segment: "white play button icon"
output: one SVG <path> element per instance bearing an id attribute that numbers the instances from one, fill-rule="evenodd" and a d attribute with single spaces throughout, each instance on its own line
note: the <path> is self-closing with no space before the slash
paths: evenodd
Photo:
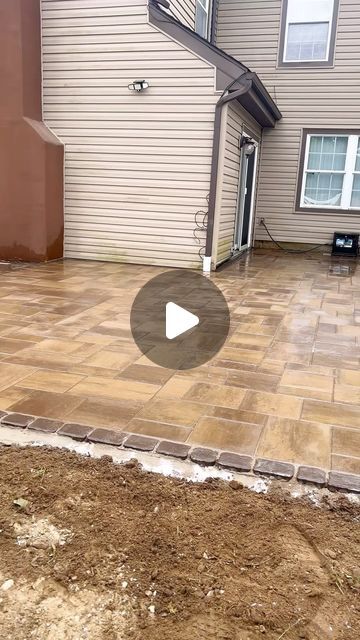
<path id="1" fill-rule="evenodd" d="M 130 322 L 132 335 L 139 350 L 154 364 L 175 371 L 183 371 L 200 367 L 211 360 L 225 344 L 230 329 L 230 313 L 225 297 L 213 281 L 199 273 L 188 269 L 173 269 L 161 273 L 148 281 L 138 292 L 132 304 Z"/>
<path id="2" fill-rule="evenodd" d="M 199 324 L 199 317 L 191 313 L 182 307 L 172 302 L 166 303 L 166 338 L 171 340 L 188 331 Z"/>

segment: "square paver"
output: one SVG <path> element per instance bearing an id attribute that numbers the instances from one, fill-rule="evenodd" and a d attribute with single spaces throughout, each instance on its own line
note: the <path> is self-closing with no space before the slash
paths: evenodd
<path id="1" fill-rule="evenodd" d="M 203 446 L 207 445 L 218 449 L 235 451 L 243 454 L 254 455 L 262 429 L 261 425 L 254 425 L 216 418 L 210 417 L 205 417 L 200 419 L 198 423 L 190 435 L 189 442 Z"/>

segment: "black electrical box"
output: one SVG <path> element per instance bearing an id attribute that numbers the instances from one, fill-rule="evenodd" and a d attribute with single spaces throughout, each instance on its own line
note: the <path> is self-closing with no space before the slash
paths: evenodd
<path id="1" fill-rule="evenodd" d="M 359 234 L 350 234 L 335 232 L 334 234 L 332 255 L 339 256 L 345 256 L 356 257 L 358 256 L 359 242 Z"/>

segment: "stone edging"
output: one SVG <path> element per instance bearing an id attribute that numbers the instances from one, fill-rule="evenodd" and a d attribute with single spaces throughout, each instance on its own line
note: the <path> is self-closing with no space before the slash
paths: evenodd
<path id="1" fill-rule="evenodd" d="M 145 452 L 150 452 L 165 456 L 169 456 L 182 460 L 188 459 L 195 463 L 206 466 L 211 466 L 215 465 L 220 468 L 241 473 L 251 473 L 261 476 L 271 477 L 288 481 L 294 478 L 303 483 L 312 484 L 321 488 L 326 487 L 331 490 L 360 493 L 360 476 L 332 471 L 328 472 L 319 468 L 299 465 L 267 459 L 255 458 L 249 456 L 179 443 L 136 434 L 115 431 L 103 428 L 98 428 L 28 415 L 0 411 L 0 424 L 9 427 L 31 430 L 44 433 L 70 437 L 77 441 L 84 441 L 109 445 L 119 448 Z"/>

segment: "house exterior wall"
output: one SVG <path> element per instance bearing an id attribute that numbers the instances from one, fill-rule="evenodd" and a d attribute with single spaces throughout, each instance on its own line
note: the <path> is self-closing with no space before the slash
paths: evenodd
<path id="1" fill-rule="evenodd" d="M 278 50 L 282 0 L 219 0 L 217 45 L 257 72 L 284 116 L 273 130 L 264 130 L 260 168 L 256 215 L 264 218 L 275 238 L 280 241 L 330 243 L 335 230 L 359 231 L 358 215 L 346 211 L 332 212 L 295 212 L 295 203 L 302 132 L 303 128 L 360 129 L 359 101 L 360 97 L 360 3 L 349 0 L 340 0 L 334 67 L 304 68 L 278 67 Z M 262 227 L 257 227 L 257 240 L 269 240 Z"/>
<path id="2" fill-rule="evenodd" d="M 233 245 L 238 198 L 240 169 L 240 153 L 239 140 L 243 131 L 250 135 L 259 142 L 261 138 L 261 128 L 250 115 L 237 102 L 231 102 L 224 108 L 223 119 L 223 135 L 224 143 L 222 149 L 220 163 L 217 214 L 216 235 L 214 258 L 216 264 L 219 264 L 231 256 L 231 250 Z"/>
<path id="3" fill-rule="evenodd" d="M 209 190 L 215 104 L 219 97 L 214 91 L 216 69 L 149 24 L 146 0 L 106 0 L 106 8 L 102 0 L 42 0 L 43 68 L 43 104 L 45 121 L 65 144 L 65 255 L 69 257 L 200 268 L 199 247 L 206 242 L 197 243 L 194 234 L 196 211 L 206 209 Z M 128 90 L 129 82 L 144 78 L 151 84 L 147 91 L 137 94 Z"/>

